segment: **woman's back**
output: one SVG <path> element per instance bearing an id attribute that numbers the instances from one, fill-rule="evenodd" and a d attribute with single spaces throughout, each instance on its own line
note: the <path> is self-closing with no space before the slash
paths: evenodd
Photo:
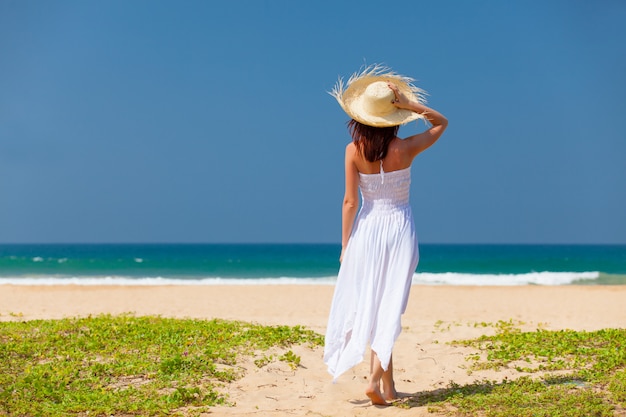
<path id="1" fill-rule="evenodd" d="M 396 137 L 389 144 L 385 158 L 382 159 L 382 170 L 385 172 L 389 172 L 398 171 L 410 167 L 414 157 L 409 150 L 405 141 Z M 381 160 L 372 162 L 368 161 L 363 156 L 358 156 L 355 161 L 355 164 L 359 172 L 365 174 L 375 174 L 381 172 Z"/>

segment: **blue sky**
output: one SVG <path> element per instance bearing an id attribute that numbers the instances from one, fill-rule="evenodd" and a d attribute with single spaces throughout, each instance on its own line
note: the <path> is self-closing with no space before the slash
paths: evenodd
<path id="1" fill-rule="evenodd" d="M 340 219 L 343 190 L 343 150 L 348 141 L 345 115 L 328 93 L 339 76 L 347 77 L 364 64 L 383 63 L 418 80 L 416 85 L 429 91 L 429 103 L 447 116 L 451 124 L 441 140 L 414 161 L 411 197 L 420 241 L 428 243 L 626 243 L 626 3 L 622 1 L 398 1 L 390 3 L 367 1 L 58 1 L 0 0 L 0 242 L 340 242 Z M 415 133 L 425 126 L 414 124 L 401 128 L 401 136 Z"/>

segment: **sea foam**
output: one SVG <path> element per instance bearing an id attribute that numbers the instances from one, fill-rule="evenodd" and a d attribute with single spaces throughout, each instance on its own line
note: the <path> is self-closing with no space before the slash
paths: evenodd
<path id="1" fill-rule="evenodd" d="M 413 285 L 452 285 L 459 286 L 463 285 L 474 286 L 504 286 L 527 285 L 567 285 L 582 280 L 595 280 L 600 276 L 600 272 L 534 272 L 518 274 L 490 274 L 446 273 L 418 273 L 413 276 Z"/>
<path id="2" fill-rule="evenodd" d="M 336 282 L 336 276 L 318 277 L 287 277 L 265 278 L 227 278 L 217 277 L 195 278 L 145 277 L 111 276 L 82 276 L 69 277 L 47 276 L 33 276 L 29 277 L 0 277 L 0 285 L 46 286 L 61 285 L 96 286 L 156 286 L 179 285 L 189 286 L 198 285 L 332 285 Z M 587 281 L 596 280 L 600 276 L 600 272 L 549 272 L 545 271 L 517 274 L 475 274 L 446 272 L 448 273 L 415 273 L 412 280 L 413 285 L 487 286 L 543 285 L 548 286 L 571 284 L 583 280 Z"/>

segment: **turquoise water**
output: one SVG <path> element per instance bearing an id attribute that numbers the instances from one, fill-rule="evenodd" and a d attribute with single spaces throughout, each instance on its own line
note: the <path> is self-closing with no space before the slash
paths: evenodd
<path id="1" fill-rule="evenodd" d="M 125 244 L 11 245 L 0 245 L 0 284 L 34 285 L 39 284 L 108 284 L 131 285 L 181 284 L 200 285 L 224 283 L 234 284 L 281 283 L 334 283 L 339 266 L 340 246 L 330 244 Z M 420 249 L 420 263 L 414 277 L 414 284 L 455 285 L 518 285 L 529 284 L 546 285 L 593 284 L 597 285 L 626 284 L 626 245 L 447 245 L 421 244 Z"/>

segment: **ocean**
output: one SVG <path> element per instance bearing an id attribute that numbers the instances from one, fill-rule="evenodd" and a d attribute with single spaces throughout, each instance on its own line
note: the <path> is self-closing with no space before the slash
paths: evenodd
<path id="1" fill-rule="evenodd" d="M 331 284 L 335 282 L 339 266 L 340 245 L 331 244 L 0 244 L 0 284 L 27 285 L 194 285 L 239 284 Z M 499 286 L 524 285 L 626 285 L 626 245 L 546 245 L 420 244 L 420 264 L 413 277 L 413 285 L 495 285 Z"/>

